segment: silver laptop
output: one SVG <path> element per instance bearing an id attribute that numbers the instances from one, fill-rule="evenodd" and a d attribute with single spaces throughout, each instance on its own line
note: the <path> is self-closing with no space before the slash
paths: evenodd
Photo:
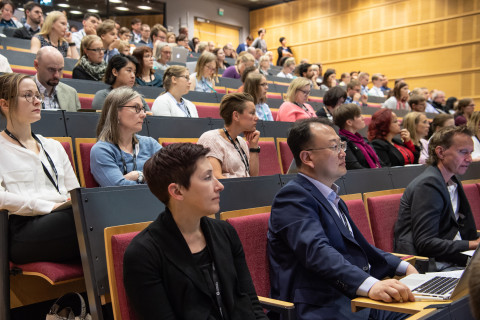
<path id="1" fill-rule="evenodd" d="M 468 289 L 468 275 L 470 267 L 470 263 L 468 263 L 466 269 L 461 273 L 456 271 L 430 274 L 414 274 L 407 276 L 400 280 L 403 283 L 409 287 L 417 300 L 456 300 L 456 298 L 462 297 Z M 479 255 L 479 249 L 476 249 L 469 262 Z"/>
<path id="2" fill-rule="evenodd" d="M 172 51 L 171 61 L 175 62 L 186 63 L 188 54 L 189 53 L 188 50 L 183 47 L 174 47 L 173 46 Z"/>

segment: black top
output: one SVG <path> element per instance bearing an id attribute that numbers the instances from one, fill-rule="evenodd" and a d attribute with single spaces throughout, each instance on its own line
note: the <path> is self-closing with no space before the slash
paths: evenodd
<path id="1" fill-rule="evenodd" d="M 345 158 L 347 170 L 357 169 L 370 168 L 370 167 L 362 151 L 356 145 L 356 144 L 343 135 L 339 134 L 341 140 L 347 142 L 346 158 Z M 365 138 L 363 140 L 373 148 L 370 142 Z M 384 165 L 379 157 L 380 164 L 383 168 Z"/>
<path id="2" fill-rule="evenodd" d="M 284 49 L 281 45 L 280 47 L 277 48 L 278 57 L 277 60 L 276 65 L 279 66 L 280 66 L 280 61 L 282 58 L 282 53 Z M 287 50 L 288 52 L 293 54 L 293 53 L 290 47 L 287 47 Z"/>
<path id="3" fill-rule="evenodd" d="M 206 319 L 217 310 L 217 303 L 207 285 L 200 269 L 197 265 L 187 244 L 173 218 L 171 213 L 167 208 L 158 218 L 132 240 L 125 253 L 124 260 L 124 281 L 126 293 L 133 308 L 139 319 Z M 203 217 L 199 223 L 204 234 L 207 246 L 212 258 L 218 274 L 221 295 L 224 308 L 224 320 L 268 320 L 259 303 L 247 265 L 241 243 L 234 228 L 224 221 Z"/>
<path id="4" fill-rule="evenodd" d="M 72 72 L 72 78 L 75 79 L 81 79 L 88 80 L 97 81 L 97 80 L 90 76 L 84 69 L 84 68 L 79 65 L 78 65 L 76 66 L 75 66 Z"/>
<path id="5" fill-rule="evenodd" d="M 40 30 L 34 31 L 29 28 L 27 31 L 27 28 L 24 26 L 21 28 L 16 29 L 13 35 L 14 38 L 28 39 L 29 41 L 33 36 L 33 35 L 37 34 Z"/>
<path id="6" fill-rule="evenodd" d="M 405 162 L 404 158 L 401 152 L 394 146 L 387 141 L 382 139 L 373 139 L 371 143 L 380 160 L 383 164 L 383 166 L 389 167 L 400 166 L 404 166 Z M 413 163 L 418 164 L 420 153 L 416 147 L 414 153 L 413 151 L 414 159 Z M 405 146 L 403 142 L 399 139 L 395 138 L 391 141 L 398 145 Z"/>

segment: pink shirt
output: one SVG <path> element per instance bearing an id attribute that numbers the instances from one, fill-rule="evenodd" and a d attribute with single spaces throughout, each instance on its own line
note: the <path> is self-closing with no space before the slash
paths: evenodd
<path id="1" fill-rule="evenodd" d="M 291 102 L 285 101 L 280 107 L 278 111 L 276 121 L 293 122 L 297 120 L 307 118 L 316 117 L 315 111 L 309 104 L 305 103 L 304 105 L 308 110 L 308 112 L 301 107 Z"/>

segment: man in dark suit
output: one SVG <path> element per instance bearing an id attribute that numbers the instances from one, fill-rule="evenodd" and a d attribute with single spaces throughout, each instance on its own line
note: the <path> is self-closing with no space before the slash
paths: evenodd
<path id="1" fill-rule="evenodd" d="M 409 184 L 404 193 L 401 200 L 398 219 L 395 226 L 394 251 L 401 253 L 416 254 L 430 258 L 429 270 L 450 270 L 465 266 L 468 258 L 460 252 L 477 248 L 480 241 L 477 236 L 475 224 L 471 209 L 457 174 L 464 174 L 472 161 L 471 154 L 473 150 L 472 133 L 465 127 L 447 127 L 434 134 L 429 143 L 429 158 L 427 162 L 430 166 L 420 175 Z"/>
<path id="2" fill-rule="evenodd" d="M 247 51 L 248 47 L 253 43 L 253 39 L 249 34 L 246 38 L 246 42 L 244 43 L 239 44 L 236 50 L 237 54 L 239 54 L 244 51 Z"/>
<path id="3" fill-rule="evenodd" d="M 18 38 L 30 40 L 34 35 L 40 31 L 40 27 L 39 26 L 41 22 L 43 13 L 41 6 L 39 4 L 32 1 L 28 1 L 24 6 L 24 10 L 26 21 L 23 27 L 19 28 L 14 32 L 13 37 Z"/>
<path id="4" fill-rule="evenodd" d="M 346 173 L 345 160 L 345 145 L 326 119 L 311 118 L 297 121 L 290 130 L 287 141 L 295 160 L 299 174 L 278 192 L 273 202 L 268 234 L 268 253 L 270 262 L 271 298 L 294 302 L 298 319 L 375 319 L 383 319 L 382 317 L 402 318 L 407 316 L 368 309 L 359 313 L 351 313 L 350 299 L 361 296 L 387 302 L 396 301 L 413 301 L 414 297 L 408 288 L 397 280 L 392 279 L 380 281 L 379 279 L 418 272 L 413 266 L 370 245 L 365 239 L 349 216 L 348 210 L 344 202 L 338 197 L 338 187 L 334 182 Z"/>

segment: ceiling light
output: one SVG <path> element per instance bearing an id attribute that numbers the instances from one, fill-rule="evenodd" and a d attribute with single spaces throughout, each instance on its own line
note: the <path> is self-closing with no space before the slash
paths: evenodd
<path id="1" fill-rule="evenodd" d="M 151 10 L 152 8 L 153 7 L 141 5 L 136 7 L 142 10 Z"/>
<path id="2" fill-rule="evenodd" d="M 71 6 L 69 4 L 61 3 L 59 3 L 58 6 L 61 7 L 65 8 L 69 8 Z"/>
<path id="3" fill-rule="evenodd" d="M 129 11 L 129 9 L 125 7 L 119 6 L 120 7 L 116 7 L 114 8 L 120 11 Z"/>
<path id="4" fill-rule="evenodd" d="M 110 3 L 120 3 L 123 1 L 121 0 L 109 0 Z"/>
<path id="5" fill-rule="evenodd" d="M 84 14 L 80 11 L 74 10 L 70 10 L 69 13 L 74 14 Z"/>
<path id="6" fill-rule="evenodd" d="M 24 11 L 24 8 L 20 8 L 22 7 L 18 8 L 17 9 L 17 10 L 22 11 Z"/>
<path id="7" fill-rule="evenodd" d="M 89 9 L 86 11 L 93 13 L 97 13 L 100 11 L 96 9 Z"/>

